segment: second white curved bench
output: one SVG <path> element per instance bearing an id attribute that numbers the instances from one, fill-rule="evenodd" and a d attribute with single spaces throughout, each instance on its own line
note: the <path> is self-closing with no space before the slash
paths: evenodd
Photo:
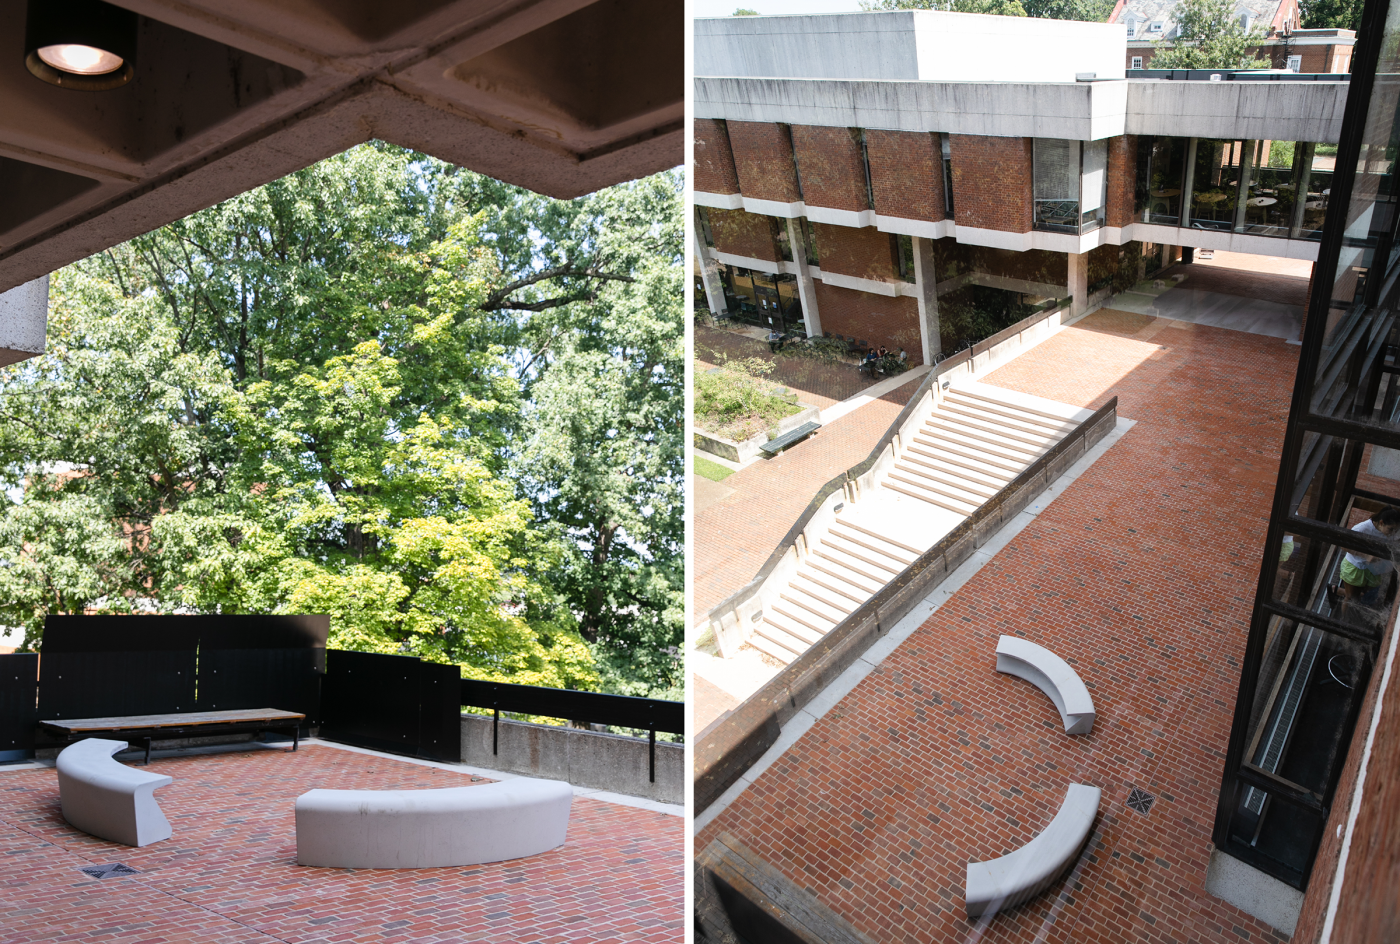
<path id="1" fill-rule="evenodd" d="M 1019 677 L 1037 686 L 1052 700 L 1061 715 L 1067 735 L 1090 734 L 1095 718 L 1095 709 L 1088 690 L 1076 672 L 1062 659 L 1046 648 L 1017 637 L 1001 635 L 996 650 L 998 671 Z"/>
<path id="2" fill-rule="evenodd" d="M 1087 785 L 1071 784 L 1063 804 L 1050 824 L 1030 842 L 1008 855 L 986 862 L 968 862 L 965 891 L 968 918 L 995 913 L 1022 903 L 1042 893 L 1074 862 L 1091 831 L 1101 800 L 1101 789 Z"/>
<path id="3" fill-rule="evenodd" d="M 111 756 L 129 747 L 126 741 L 88 738 L 66 747 L 58 756 L 56 763 L 63 817 L 70 825 L 96 837 L 138 847 L 171 838 L 172 827 L 154 798 L 154 790 L 174 782 L 172 777 L 135 769 L 119 763 Z"/>
<path id="4" fill-rule="evenodd" d="M 478 786 L 394 791 L 316 789 L 299 796 L 295 805 L 298 864 L 309 866 L 378 869 L 462 866 L 520 858 L 545 852 L 564 844 L 574 790 L 567 782 L 518 778 Z"/>

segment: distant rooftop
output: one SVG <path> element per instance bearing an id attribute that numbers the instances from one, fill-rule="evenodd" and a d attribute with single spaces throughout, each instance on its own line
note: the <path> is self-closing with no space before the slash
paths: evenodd
<path id="1" fill-rule="evenodd" d="M 1074 82 L 1078 73 L 1095 73 L 1098 78 L 1124 78 L 1125 26 L 1113 24 L 924 11 L 899 11 L 795 16 L 751 16 L 695 20 L 695 75 L 720 77 L 899 80 L 986 82 Z"/>

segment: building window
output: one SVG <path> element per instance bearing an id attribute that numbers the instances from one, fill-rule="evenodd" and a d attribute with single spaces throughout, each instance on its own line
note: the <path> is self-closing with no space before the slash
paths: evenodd
<path id="1" fill-rule="evenodd" d="M 874 210 L 875 202 L 873 191 L 873 185 L 866 141 L 863 129 L 851 127 L 850 131 L 860 150 L 863 167 L 868 208 Z"/>
<path id="2" fill-rule="evenodd" d="M 1154 137 L 1139 137 L 1138 178 L 1136 209 L 1142 222 L 1176 226 L 1181 224 L 1182 197 L 1189 142 L 1188 138 L 1158 136 Z"/>
<path id="3" fill-rule="evenodd" d="M 698 230 L 704 245 L 709 248 L 715 248 L 715 244 L 713 236 L 707 207 L 696 207 L 696 217 Z"/>
<path id="4" fill-rule="evenodd" d="M 945 212 L 949 218 L 953 217 L 954 211 L 953 177 L 951 167 L 951 152 L 950 139 L 947 134 L 940 134 L 940 146 L 943 160 L 945 207 Z"/>
<path id="5" fill-rule="evenodd" d="M 1036 229 L 1074 233 L 1079 233 L 1080 142 L 1060 139 L 1046 139 L 1036 138 L 1033 147 L 1033 177 L 1034 225 Z"/>
<path id="6" fill-rule="evenodd" d="M 1287 70 L 1291 72 L 1297 73 L 1301 71 L 1301 56 L 1287 56 L 1286 66 Z"/>
<path id="7" fill-rule="evenodd" d="M 1164 25 L 1163 21 L 1155 21 L 1150 24 L 1149 28 L 1149 32 L 1159 34 L 1163 32 Z"/>
<path id="8" fill-rule="evenodd" d="M 774 217 L 769 217 L 771 232 L 780 257 L 784 261 L 793 262 L 793 255 L 786 220 Z"/>
<path id="9" fill-rule="evenodd" d="M 1139 56 L 1135 56 L 1131 58 L 1131 68 L 1135 70 L 1139 70 L 1143 68 L 1143 57 Z"/>
<path id="10" fill-rule="evenodd" d="M 912 283 L 916 281 L 913 253 L 912 236 L 903 234 L 890 234 L 892 255 L 896 264 L 901 280 Z"/>
<path id="11" fill-rule="evenodd" d="M 815 236 L 815 232 L 810 220 L 804 217 L 799 220 L 799 224 L 805 245 L 805 252 L 808 265 L 813 266 L 820 266 L 820 261 Z"/>

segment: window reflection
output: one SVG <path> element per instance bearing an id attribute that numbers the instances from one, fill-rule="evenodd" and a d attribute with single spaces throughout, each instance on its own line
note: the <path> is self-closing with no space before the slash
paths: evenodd
<path id="1" fill-rule="evenodd" d="M 1140 202 L 1141 219 L 1145 222 L 1176 226 L 1180 223 L 1185 167 L 1189 138 L 1156 137 L 1148 140 L 1139 158 Z"/>
<path id="2" fill-rule="evenodd" d="M 1199 229 L 1231 231 L 1234 227 L 1239 177 L 1239 163 L 1243 156 L 1243 142 L 1211 139 L 1197 139 L 1192 166 L 1192 186 L 1190 212 L 1191 227 Z"/>

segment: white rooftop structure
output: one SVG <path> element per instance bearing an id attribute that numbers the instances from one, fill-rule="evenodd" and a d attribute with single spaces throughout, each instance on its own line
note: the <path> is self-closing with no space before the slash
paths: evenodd
<path id="1" fill-rule="evenodd" d="M 1074 82 L 1078 74 L 1093 73 L 1100 79 L 1123 78 L 1127 33 L 1125 25 L 928 11 L 897 11 L 797 16 L 747 16 L 695 20 L 695 72 L 697 76 L 983 82 Z"/>

